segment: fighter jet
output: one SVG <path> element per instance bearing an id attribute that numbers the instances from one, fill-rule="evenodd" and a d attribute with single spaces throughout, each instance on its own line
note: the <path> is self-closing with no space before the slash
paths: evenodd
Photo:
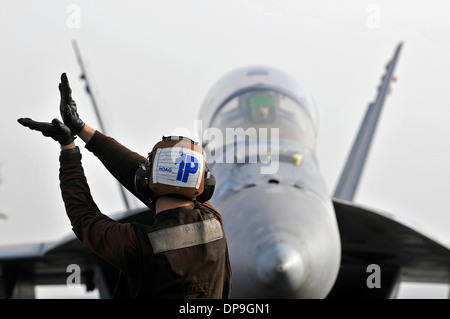
<path id="1" fill-rule="evenodd" d="M 228 241 L 233 277 L 232 298 L 385 298 L 394 297 L 400 281 L 437 282 L 450 283 L 450 250 L 446 247 L 392 216 L 356 205 L 353 201 L 387 93 L 389 89 L 402 45 L 399 44 L 387 66 L 375 99 L 369 106 L 335 192 L 331 195 L 320 172 L 315 147 L 318 134 L 318 117 L 316 107 L 304 89 L 293 78 L 278 70 L 263 66 L 247 67 L 230 72 L 217 82 L 207 95 L 200 112 L 202 144 L 207 155 L 209 167 L 217 179 L 216 190 L 211 202 L 221 212 Z M 0 247 L 0 297 L 33 297 L 35 284 L 66 284 L 68 275 L 67 268 L 70 264 L 79 265 L 81 280 L 90 289 L 98 287 L 101 297 L 110 298 L 118 274 L 116 270 L 81 245 L 73 234 L 64 239 L 53 243 L 32 244 L 16 247 Z M 124 222 L 135 221 L 150 222 L 148 209 L 140 208 L 126 211 L 114 219 Z"/>
<path id="2" fill-rule="evenodd" d="M 222 214 L 229 245 L 230 257 L 233 273 L 233 298 L 325 298 L 332 288 L 339 271 L 341 252 L 339 230 L 331 199 L 319 170 L 317 160 L 314 152 L 318 125 L 317 111 L 304 90 L 285 74 L 274 69 L 265 67 L 249 67 L 234 71 L 222 78 L 210 91 L 200 112 L 203 126 L 210 127 L 202 134 L 208 138 L 203 144 L 217 181 L 217 191 L 212 202 Z"/>

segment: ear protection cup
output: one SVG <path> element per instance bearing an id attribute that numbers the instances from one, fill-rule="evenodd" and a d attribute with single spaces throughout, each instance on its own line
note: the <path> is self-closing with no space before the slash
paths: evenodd
<path id="1" fill-rule="evenodd" d="M 152 193 L 148 185 L 149 180 L 150 176 L 150 167 L 149 163 L 145 163 L 147 164 L 141 164 L 141 166 L 136 170 L 135 175 L 134 181 L 135 187 L 137 193 L 140 197 L 143 200 L 148 203 L 151 199 L 152 195 Z"/>
<path id="2" fill-rule="evenodd" d="M 196 199 L 198 201 L 202 203 L 203 203 L 211 199 L 213 195 L 216 183 L 216 181 L 215 177 L 211 172 L 208 167 L 205 167 L 204 184 L 204 189 L 203 193 L 199 195 Z"/>

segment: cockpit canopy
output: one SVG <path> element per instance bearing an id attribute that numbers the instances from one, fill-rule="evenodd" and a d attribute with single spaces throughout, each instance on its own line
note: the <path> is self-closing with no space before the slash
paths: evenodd
<path id="1" fill-rule="evenodd" d="M 282 139 L 291 139 L 300 141 L 306 146 L 312 149 L 314 148 L 316 136 L 312 120 L 303 107 L 297 101 L 285 94 L 272 90 L 253 89 L 247 91 L 239 92 L 222 105 L 211 121 L 211 127 L 218 128 L 225 133 L 226 128 L 242 128 L 246 130 L 249 128 L 255 128 L 258 132 L 260 128 L 266 128 L 270 136 L 270 128 L 279 128 L 279 137 Z"/>
<path id="2" fill-rule="evenodd" d="M 215 127 L 225 132 L 227 128 L 240 128 L 244 129 L 253 128 L 257 130 L 266 127 L 269 134 L 271 128 L 279 128 L 279 138 L 296 140 L 314 150 L 318 123 L 318 116 L 315 106 L 303 88 L 291 78 L 285 74 L 275 69 L 264 67 L 247 67 L 230 72 L 218 81 L 209 92 L 202 107 L 200 114 L 203 122 L 203 128 Z"/>

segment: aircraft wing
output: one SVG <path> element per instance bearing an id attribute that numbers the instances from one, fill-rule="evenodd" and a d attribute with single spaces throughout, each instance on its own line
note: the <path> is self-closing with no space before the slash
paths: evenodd
<path id="1" fill-rule="evenodd" d="M 102 298 L 110 298 L 118 278 L 119 270 L 104 261 L 88 249 L 76 238 L 73 233 L 60 240 L 46 243 L 24 244 L 0 247 L 0 298 L 35 298 L 34 285 L 65 285 L 73 271 L 67 267 L 74 264 L 80 266 L 80 283 L 85 284 L 88 291 L 98 288 Z M 129 222 L 134 221 L 146 223 L 151 223 L 152 215 L 146 207 L 128 211 L 112 218 L 121 222 Z M 69 284 L 75 283 L 69 279 Z"/>
<path id="2" fill-rule="evenodd" d="M 426 282 L 433 283 L 450 283 L 450 249 L 418 231 L 396 217 L 359 206 L 352 202 L 356 192 L 385 99 L 394 74 L 394 70 L 402 47 L 402 42 L 396 48 L 394 55 L 387 65 L 375 101 L 370 103 L 363 121 L 335 191 L 333 202 L 341 238 L 342 252 L 340 271 L 335 285 L 330 293 L 329 298 L 344 296 L 360 298 L 381 298 L 394 297 L 400 281 Z M 368 278 L 372 273 L 368 265 L 378 265 L 380 270 L 381 288 L 369 288 L 367 282 Z"/>
<path id="3" fill-rule="evenodd" d="M 395 293 L 400 281 L 424 282 L 433 283 L 450 283 L 450 249 L 415 229 L 406 222 L 388 214 L 374 211 L 340 199 L 333 199 L 334 206 L 341 236 L 342 251 L 341 268 L 336 283 L 328 298 L 344 297 L 369 298 L 379 298 L 394 297 L 390 294 Z M 371 264 L 379 265 L 381 272 L 381 288 L 368 288 L 367 279 L 372 273 L 366 269 Z"/>

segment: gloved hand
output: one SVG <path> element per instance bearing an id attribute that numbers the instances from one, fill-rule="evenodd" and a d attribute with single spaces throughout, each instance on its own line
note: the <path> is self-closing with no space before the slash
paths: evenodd
<path id="1" fill-rule="evenodd" d="M 40 131 L 44 136 L 53 138 L 54 140 L 59 142 L 63 146 L 70 144 L 74 141 L 75 137 L 72 133 L 70 129 L 60 121 L 57 119 L 53 119 L 52 123 L 41 122 L 37 122 L 29 118 L 21 118 L 17 121 L 24 126 L 28 127 L 32 130 Z"/>
<path id="2" fill-rule="evenodd" d="M 71 95 L 72 93 L 66 73 L 61 74 L 61 82 L 59 85 L 59 89 L 61 97 L 60 104 L 60 109 L 61 117 L 65 125 L 69 127 L 73 135 L 75 135 L 82 130 L 85 124 L 79 117 L 76 104 Z"/>

